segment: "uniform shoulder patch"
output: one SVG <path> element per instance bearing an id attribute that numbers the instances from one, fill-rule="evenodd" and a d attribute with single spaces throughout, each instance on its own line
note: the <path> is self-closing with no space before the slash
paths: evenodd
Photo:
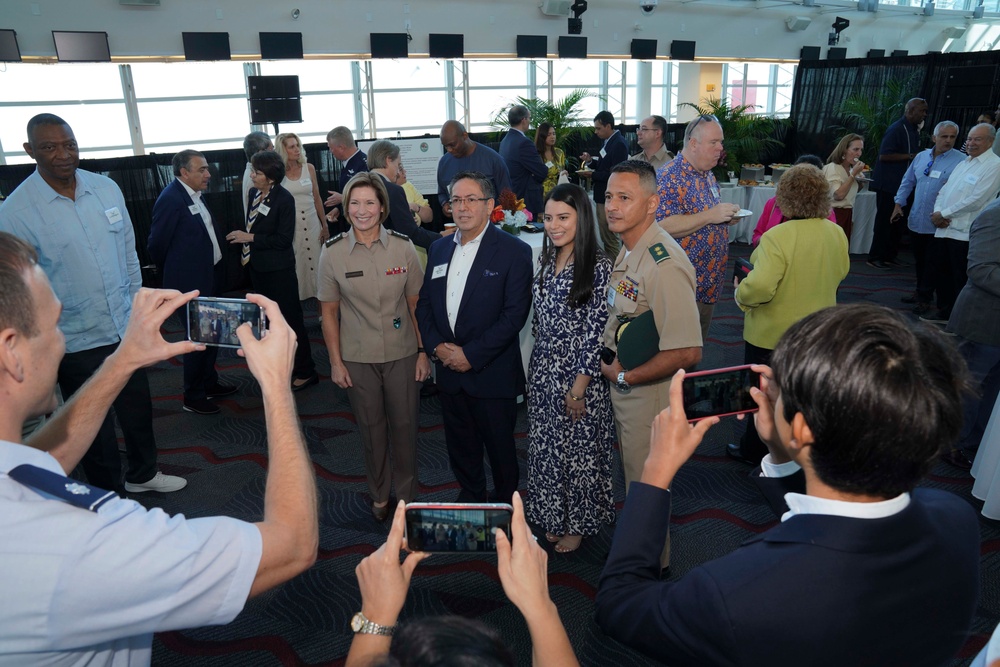
<path id="1" fill-rule="evenodd" d="M 657 243 L 647 248 L 657 264 L 670 258 L 670 257 L 665 247 L 662 243 Z"/>
<path id="2" fill-rule="evenodd" d="M 387 230 L 389 234 L 398 237 L 408 240 L 411 238 L 407 235 L 394 230 L 389 229 L 391 230 Z"/>
<path id="3" fill-rule="evenodd" d="M 329 247 L 335 243 L 347 237 L 347 233 L 341 233 L 336 236 L 332 237 L 325 242 L 325 247 Z"/>

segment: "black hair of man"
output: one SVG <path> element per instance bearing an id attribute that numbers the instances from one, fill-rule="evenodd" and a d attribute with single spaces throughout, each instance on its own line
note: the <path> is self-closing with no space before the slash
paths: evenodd
<path id="1" fill-rule="evenodd" d="M 522 105 L 513 105 L 508 112 L 508 122 L 511 127 L 519 125 L 527 118 L 529 117 L 530 113 L 526 106 Z"/>
<path id="2" fill-rule="evenodd" d="M 810 154 L 806 154 L 799 157 L 794 163 L 794 165 L 805 164 L 809 164 L 814 166 L 821 170 L 825 167 L 821 158 L 815 155 Z"/>
<path id="3" fill-rule="evenodd" d="M 49 113 L 42 113 L 34 116 L 28 121 L 26 129 L 28 142 L 34 148 L 34 129 L 39 126 L 44 125 L 52 125 L 70 127 L 66 121 L 57 115 Z"/>
<path id="4" fill-rule="evenodd" d="M 35 317 L 35 307 L 30 287 L 25 280 L 25 273 L 37 265 L 39 256 L 33 247 L 21 239 L 5 232 L 0 232 L 0 330 L 11 328 L 23 335 L 30 338 L 39 334 Z"/>
<path id="5" fill-rule="evenodd" d="M 649 117 L 652 119 L 652 127 L 660 131 L 662 140 L 665 140 L 667 135 L 667 122 L 665 118 L 661 116 L 657 115 L 653 115 Z"/>
<path id="6" fill-rule="evenodd" d="M 850 494 L 889 499 L 912 490 L 927 472 L 942 448 L 951 446 L 961 431 L 963 391 L 967 390 L 966 365 L 949 339 L 931 326 L 909 322 L 896 311 L 870 304 L 851 304 L 827 308 L 807 316 L 786 331 L 770 358 L 775 381 L 781 392 L 784 419 L 789 422 L 801 412 L 815 439 L 810 448 L 810 462 L 819 480 L 834 489 Z"/>
<path id="7" fill-rule="evenodd" d="M 285 175 L 285 166 L 283 161 L 276 151 L 260 151 L 252 157 L 251 162 L 253 169 L 261 173 L 270 181 L 274 184 L 279 184 L 283 179 Z"/>
<path id="8" fill-rule="evenodd" d="M 637 175 L 644 191 L 650 196 L 657 191 L 656 174 L 655 168 L 650 164 L 642 160 L 625 160 L 612 167 L 610 174 L 623 173 L 629 173 Z"/>
<path id="9" fill-rule="evenodd" d="M 477 182 L 484 197 L 488 199 L 494 198 L 495 194 L 490 179 L 480 172 L 472 171 L 462 171 L 453 176 L 448 189 L 450 193 L 454 186 L 458 181 L 468 179 Z"/>
<path id="10" fill-rule="evenodd" d="M 594 121 L 596 122 L 600 122 L 602 126 L 614 125 L 615 121 L 612 113 L 606 110 L 602 110 L 595 116 Z"/>
<path id="11" fill-rule="evenodd" d="M 243 142 L 243 148 L 248 162 L 252 160 L 253 155 L 265 149 L 271 143 L 271 139 L 269 135 L 260 131 L 255 131 L 247 134 Z"/>
<path id="12" fill-rule="evenodd" d="M 174 177 L 180 177 L 182 168 L 187 168 L 192 158 L 197 157 L 205 158 L 201 152 L 191 149 L 186 149 L 175 154 L 171 161 Z"/>
<path id="13" fill-rule="evenodd" d="M 373 663 L 380 667 L 436 667 L 442 665 L 466 665 L 480 667 L 513 667 L 516 663 L 510 650 L 496 631 L 479 621 L 453 615 L 418 619 L 400 626 L 393 636 L 388 655 Z"/>

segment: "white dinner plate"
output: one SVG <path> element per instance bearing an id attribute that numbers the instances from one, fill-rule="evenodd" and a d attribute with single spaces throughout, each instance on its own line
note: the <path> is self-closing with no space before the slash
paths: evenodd
<path id="1" fill-rule="evenodd" d="M 733 216 L 733 220 L 734 219 L 744 218 L 753 215 L 752 211 L 748 209 L 741 209 Z"/>

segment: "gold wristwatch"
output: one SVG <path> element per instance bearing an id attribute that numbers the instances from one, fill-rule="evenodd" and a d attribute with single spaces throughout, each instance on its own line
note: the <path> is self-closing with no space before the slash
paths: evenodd
<path id="1" fill-rule="evenodd" d="M 395 630 L 395 626 L 384 626 L 373 622 L 366 618 L 360 610 L 353 617 L 349 625 L 355 634 L 371 634 L 376 635 L 391 636 Z"/>

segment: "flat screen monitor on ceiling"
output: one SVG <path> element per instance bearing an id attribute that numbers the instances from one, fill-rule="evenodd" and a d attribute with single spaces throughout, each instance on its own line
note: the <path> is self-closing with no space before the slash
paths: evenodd
<path id="1" fill-rule="evenodd" d="M 296 32 L 260 32 L 259 37 L 261 53 L 261 59 L 266 60 L 295 59 L 302 59 L 304 55 L 302 33 Z"/>
<path id="2" fill-rule="evenodd" d="M 189 61 L 217 61 L 232 60 L 228 32 L 182 32 L 185 59 Z"/>
<path id="3" fill-rule="evenodd" d="M 0 62 L 20 62 L 21 58 L 19 49 L 16 38 L 15 30 L 3 29 L 0 32 Z"/>
<path id="4" fill-rule="evenodd" d="M 559 58 L 578 58 L 587 59 L 587 37 L 565 36 L 558 37 L 558 52 Z"/>
<path id="5" fill-rule="evenodd" d="M 518 58 L 547 58 L 547 37 L 543 35 L 517 35 L 516 40 L 516 52 Z"/>
<path id="6" fill-rule="evenodd" d="M 371 33 L 370 38 L 371 54 L 373 58 L 408 58 L 408 37 L 406 33 Z"/>
<path id="7" fill-rule="evenodd" d="M 672 60 L 692 61 L 695 59 L 696 45 L 696 41 L 676 40 L 672 40 L 670 48 L 670 56 Z"/>
<path id="8" fill-rule="evenodd" d="M 656 58 L 657 40 L 653 39 L 631 39 L 630 51 L 631 58 L 639 60 L 653 60 Z"/>
<path id="9" fill-rule="evenodd" d="M 457 59 L 464 59 L 464 35 L 460 34 L 432 34 L 429 34 L 429 57 L 434 58 Z"/>
<path id="10" fill-rule="evenodd" d="M 58 62 L 111 62 L 111 58 L 107 32 L 71 31 L 53 31 L 52 32 Z"/>

